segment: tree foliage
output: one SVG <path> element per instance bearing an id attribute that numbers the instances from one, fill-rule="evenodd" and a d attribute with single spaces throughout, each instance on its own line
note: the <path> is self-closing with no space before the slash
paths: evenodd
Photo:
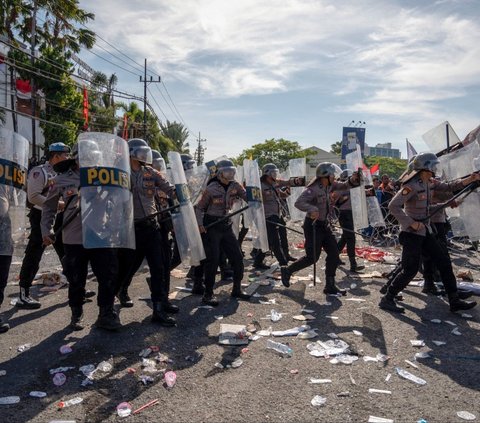
<path id="1" fill-rule="evenodd" d="M 342 145 L 342 141 L 338 141 L 333 144 L 331 144 L 331 146 L 330 153 L 331 153 L 335 154 L 339 156 L 341 155 Z"/>
<path id="2" fill-rule="evenodd" d="M 262 143 L 256 144 L 249 148 L 244 150 L 235 160 L 236 164 L 241 165 L 244 159 L 253 159 L 257 160 L 260 168 L 267 163 L 274 163 L 282 172 L 287 168 L 289 159 L 307 157 L 313 153 L 311 150 L 303 150 L 297 142 L 283 139 L 284 138 L 277 139 L 273 139 L 266 140 Z"/>
<path id="3" fill-rule="evenodd" d="M 403 159 L 390 158 L 386 157 L 373 156 L 369 156 L 364 158 L 365 165 L 370 167 L 378 163 L 380 166 L 380 175 L 387 174 L 392 178 L 396 179 L 403 173 L 407 166 L 407 160 Z"/>
<path id="4" fill-rule="evenodd" d="M 189 153 L 189 143 L 186 141 L 189 135 L 188 129 L 181 123 L 175 121 L 171 122 L 167 119 L 165 123 L 160 123 L 160 127 L 161 133 L 164 137 L 170 139 L 173 143 L 175 147 L 175 151 L 182 153 Z"/>

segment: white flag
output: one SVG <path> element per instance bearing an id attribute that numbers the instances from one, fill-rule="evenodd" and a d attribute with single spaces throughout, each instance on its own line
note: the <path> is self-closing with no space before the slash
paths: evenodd
<path id="1" fill-rule="evenodd" d="M 411 143 L 406 138 L 407 154 L 407 159 L 410 161 L 416 154 L 417 156 L 417 152 Z"/>

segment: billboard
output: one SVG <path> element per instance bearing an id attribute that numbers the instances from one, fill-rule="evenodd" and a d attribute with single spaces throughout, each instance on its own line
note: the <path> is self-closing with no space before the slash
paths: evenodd
<path id="1" fill-rule="evenodd" d="M 342 164 L 346 163 L 345 159 L 347 154 L 351 152 L 356 150 L 357 143 L 360 147 L 362 155 L 364 155 L 365 139 L 365 128 L 357 127 L 343 127 L 342 142 L 341 154 Z"/>

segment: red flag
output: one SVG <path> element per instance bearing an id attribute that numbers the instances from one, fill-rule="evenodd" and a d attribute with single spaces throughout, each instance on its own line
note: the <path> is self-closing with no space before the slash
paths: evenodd
<path id="1" fill-rule="evenodd" d="M 89 113 L 88 93 L 86 88 L 84 85 L 83 92 L 83 111 L 84 125 L 83 129 L 88 132 L 89 115 L 88 111 Z"/>
<path id="2" fill-rule="evenodd" d="M 32 90 L 29 80 L 25 80 L 17 79 L 16 81 L 17 97 L 21 99 L 29 99 L 31 98 Z"/>
<path id="3" fill-rule="evenodd" d="M 375 164 L 370 168 L 370 174 L 373 175 L 378 175 L 379 173 L 380 167 L 379 163 Z"/>
<path id="4" fill-rule="evenodd" d="M 122 138 L 126 140 L 128 139 L 128 117 L 126 113 L 124 114 L 123 125 L 123 129 Z"/>

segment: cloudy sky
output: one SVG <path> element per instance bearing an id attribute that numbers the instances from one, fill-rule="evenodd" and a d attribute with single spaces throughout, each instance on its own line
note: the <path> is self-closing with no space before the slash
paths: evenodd
<path id="1" fill-rule="evenodd" d="M 159 118 L 180 121 L 180 116 L 195 137 L 200 132 L 207 141 L 206 157 L 211 158 L 224 154 L 235 156 L 245 148 L 269 138 L 284 138 L 298 142 L 305 147 L 314 145 L 329 150 L 330 144 L 341 139 L 342 127 L 353 121 L 366 121 L 366 141 L 370 146 L 389 141 L 405 155 L 405 137 L 420 151 L 426 150 L 421 135 L 444 120 L 449 120 L 461 139 L 480 122 L 480 10 L 477 0 L 260 0 L 80 0 L 80 6 L 96 15 L 95 22 L 88 24 L 102 38 L 141 65 L 147 57 L 151 74 L 161 75 L 165 85 L 151 84 L 149 88 Z M 89 52 L 84 52 L 81 57 L 94 68 L 108 74 L 115 72 L 119 78 L 118 88 L 143 96 L 143 85 L 138 82 L 138 76 L 122 70 Z M 93 52 L 140 75 L 137 65 L 100 39 Z M 111 51 L 126 64 L 106 52 Z M 170 104 L 168 93 L 177 108 Z"/>

